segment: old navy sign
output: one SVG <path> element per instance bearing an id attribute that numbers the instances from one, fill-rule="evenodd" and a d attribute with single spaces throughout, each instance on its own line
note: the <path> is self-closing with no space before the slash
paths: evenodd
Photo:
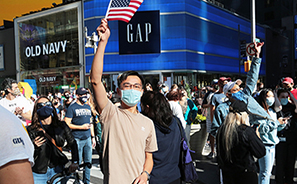
<path id="1" fill-rule="evenodd" d="M 122 21 L 118 21 L 119 33 L 119 54 L 133 54 L 156 53 L 160 53 L 160 11 L 143 11 L 141 12 L 136 12 L 135 14 L 129 23 L 126 23 Z"/>
<path id="2" fill-rule="evenodd" d="M 66 48 L 67 40 L 63 40 L 65 41 L 60 41 L 46 44 L 40 45 L 30 46 L 26 47 L 25 52 L 26 57 L 33 57 L 43 55 L 47 55 L 59 53 L 60 51 L 65 52 Z"/>

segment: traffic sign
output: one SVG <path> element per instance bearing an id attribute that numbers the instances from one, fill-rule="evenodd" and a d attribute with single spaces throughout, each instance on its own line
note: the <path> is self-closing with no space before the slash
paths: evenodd
<path id="1" fill-rule="evenodd" d="M 252 56 L 256 55 L 256 52 L 258 51 L 256 51 L 254 43 L 250 43 L 246 44 L 246 53 L 248 56 Z"/>

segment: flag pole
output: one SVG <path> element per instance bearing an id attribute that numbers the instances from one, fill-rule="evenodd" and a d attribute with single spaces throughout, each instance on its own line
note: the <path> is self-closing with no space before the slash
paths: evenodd
<path id="1" fill-rule="evenodd" d="M 111 5 L 112 0 L 110 0 L 108 8 L 106 12 L 105 18 L 107 18 L 108 13 Z"/>

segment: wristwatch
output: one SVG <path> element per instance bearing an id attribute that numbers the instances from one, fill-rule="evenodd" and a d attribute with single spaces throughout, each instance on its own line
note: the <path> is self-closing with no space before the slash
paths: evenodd
<path id="1" fill-rule="evenodd" d="M 148 178 L 147 180 L 149 181 L 150 179 L 150 174 L 146 171 L 144 171 L 140 174 L 145 173 L 146 173 Z"/>

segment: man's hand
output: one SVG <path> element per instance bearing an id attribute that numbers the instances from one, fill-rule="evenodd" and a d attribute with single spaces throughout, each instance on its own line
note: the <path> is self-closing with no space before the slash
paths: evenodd
<path id="1" fill-rule="evenodd" d="M 95 148 L 96 144 L 96 140 L 95 137 L 92 137 L 92 148 Z"/>
<path id="2" fill-rule="evenodd" d="M 24 106 L 23 108 L 17 107 L 16 106 L 14 114 L 17 115 L 21 115 L 23 112 Z"/>
<path id="3" fill-rule="evenodd" d="M 91 125 L 92 124 L 86 123 L 82 125 L 81 126 L 82 131 L 83 130 L 87 130 L 90 129 Z"/>
<path id="4" fill-rule="evenodd" d="M 259 43 L 261 42 L 255 42 L 254 40 L 254 43 L 256 51 L 256 57 L 259 58 L 261 51 L 261 49 L 264 44 L 264 42 Z"/>
<path id="5" fill-rule="evenodd" d="M 135 179 L 133 184 L 147 184 L 148 177 L 146 173 L 145 172 L 141 172 L 143 173 Z"/>
<path id="6" fill-rule="evenodd" d="M 100 37 L 100 42 L 106 42 L 106 44 L 110 35 L 110 29 L 108 25 L 108 21 L 106 19 L 102 19 L 101 22 L 101 23 L 97 29 L 98 34 Z"/>

